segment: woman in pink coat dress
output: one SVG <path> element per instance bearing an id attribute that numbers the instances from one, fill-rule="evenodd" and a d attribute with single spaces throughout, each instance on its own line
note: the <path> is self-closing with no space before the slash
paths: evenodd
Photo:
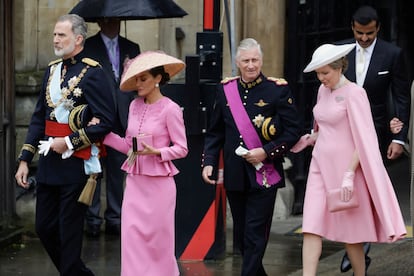
<path id="1" fill-rule="evenodd" d="M 186 157 L 188 150 L 183 115 L 179 106 L 171 100 L 161 94 L 159 86 L 164 84 L 174 75 L 184 68 L 184 62 L 160 52 L 145 52 L 131 60 L 121 80 L 121 91 L 138 90 L 138 98 L 130 103 L 128 125 L 125 138 L 113 133 L 108 134 L 103 143 L 129 156 L 121 168 L 127 172 L 126 184 L 122 206 L 121 227 L 121 276 L 135 276 L 139 275 L 152 276 L 179 275 L 178 267 L 175 256 L 175 235 L 174 230 L 176 199 L 176 188 L 173 176 L 179 173 L 172 160 Z"/>
<path id="2" fill-rule="evenodd" d="M 321 83 L 318 93 L 317 102 L 313 110 L 315 121 L 314 132 L 303 136 L 291 151 L 298 152 L 307 146 L 314 145 L 305 195 L 302 230 L 303 234 L 303 275 L 316 275 L 318 263 L 322 248 L 322 237 L 333 241 L 344 242 L 355 276 L 365 275 L 365 258 L 363 248 L 363 242 L 392 242 L 404 237 L 406 231 L 403 219 L 393 187 L 382 160 L 371 114 L 369 102 L 364 89 L 346 79 L 343 74 L 347 66 L 346 54 L 351 51 L 355 44 L 340 45 L 324 44 L 315 50 L 309 65 L 305 68 L 304 72 L 316 71 L 317 76 Z M 339 188 L 340 192 L 336 202 L 349 202 L 352 198 L 358 200 L 359 206 L 354 208 L 333 212 L 328 209 L 327 192 Z"/>

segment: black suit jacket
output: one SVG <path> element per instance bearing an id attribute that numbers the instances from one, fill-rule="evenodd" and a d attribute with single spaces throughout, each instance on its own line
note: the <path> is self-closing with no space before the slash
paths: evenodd
<path id="1" fill-rule="evenodd" d="M 101 65 L 109 78 L 112 79 L 113 89 L 113 94 L 116 107 L 116 113 L 113 131 L 119 135 L 124 136 L 127 125 L 129 106 L 130 102 L 136 95 L 136 91 L 124 92 L 119 90 L 119 79 L 116 79 L 112 69 L 112 65 L 109 58 L 106 47 L 99 31 L 97 34 L 86 39 L 84 49 L 86 55 L 98 61 Z M 131 59 L 137 56 L 140 52 L 139 45 L 121 36 L 118 36 L 118 41 L 120 53 L 119 74 L 121 76 L 123 72 L 123 64 L 126 58 L 130 58 Z"/>
<path id="2" fill-rule="evenodd" d="M 410 85 L 407 74 L 405 62 L 402 49 L 390 43 L 378 38 L 374 47 L 367 73 L 363 86 L 366 92 L 371 105 L 371 109 L 380 144 L 388 146 L 390 142 L 390 138 L 405 141 L 407 140 L 410 112 Z M 356 81 L 355 60 L 356 47 L 348 55 L 349 66 L 344 75 L 351 81 Z M 404 122 L 404 126 L 400 134 L 392 135 L 389 130 L 389 120 L 395 116 Z M 351 39 L 344 42 L 347 43 L 355 43 L 355 40 Z"/>

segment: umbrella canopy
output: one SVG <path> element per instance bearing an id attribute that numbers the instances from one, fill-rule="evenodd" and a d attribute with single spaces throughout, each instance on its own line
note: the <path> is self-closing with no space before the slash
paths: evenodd
<path id="1" fill-rule="evenodd" d="M 169 18 L 182 17 L 188 14 L 185 11 L 171 0 L 80 0 L 78 4 L 68 13 L 72 14 L 76 14 L 84 18 L 88 22 L 95 22 L 100 18 L 116 17 L 122 20 L 139 20 L 163 18 Z"/>

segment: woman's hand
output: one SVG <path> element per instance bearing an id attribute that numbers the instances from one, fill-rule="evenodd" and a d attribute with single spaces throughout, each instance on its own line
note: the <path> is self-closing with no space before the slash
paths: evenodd
<path id="1" fill-rule="evenodd" d="M 96 117 L 94 117 L 88 122 L 87 126 L 96 125 L 100 123 L 100 119 Z"/>
<path id="2" fill-rule="evenodd" d="M 397 118 L 395 116 L 390 122 L 390 129 L 393 134 L 398 134 L 400 132 L 404 125 L 404 123 Z"/>
<path id="3" fill-rule="evenodd" d="M 161 155 L 161 152 L 157 149 L 149 145 L 144 142 L 141 142 L 143 149 L 138 151 L 138 154 L 141 155 Z"/>
<path id="4" fill-rule="evenodd" d="M 302 136 L 299 140 L 290 150 L 291 152 L 296 153 L 297 153 L 303 150 L 307 147 L 309 146 L 313 146 L 315 143 L 318 135 L 317 132 L 315 132 L 311 134 L 306 134 Z"/>

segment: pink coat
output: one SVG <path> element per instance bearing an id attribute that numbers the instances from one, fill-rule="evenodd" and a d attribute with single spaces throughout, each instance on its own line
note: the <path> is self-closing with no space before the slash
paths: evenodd
<path id="1" fill-rule="evenodd" d="M 390 179 L 384 166 L 381 156 L 367 96 L 365 90 L 352 82 L 338 89 L 333 91 L 322 85 L 319 89 L 318 100 L 313 110 L 316 123 L 315 127 L 319 133 L 313 150 L 305 196 L 303 220 L 303 232 L 312 233 L 319 235 L 331 240 L 349 243 L 368 242 L 390 242 L 402 238 L 406 233 L 405 225 L 397 199 Z M 354 190 L 358 197 L 360 205 L 358 208 L 332 213 L 327 210 L 326 201 L 326 194 L 328 190 L 341 187 L 342 178 L 350 163 L 352 155 L 355 150 L 359 153 L 360 165 L 355 173 Z"/>
<path id="2" fill-rule="evenodd" d="M 130 103 L 128 125 L 126 132 L 125 139 L 112 132 L 105 137 L 104 144 L 109 146 L 127 155 L 132 148 L 132 137 L 138 135 L 139 133 L 152 135 L 152 139 L 153 147 L 158 149 L 162 152 L 160 156 L 150 155 L 138 155 L 134 163 L 130 167 L 126 160 L 121 168 L 128 173 L 152 176 L 172 176 L 177 174 L 178 170 L 172 162 L 172 160 L 185 157 L 188 153 L 186 136 L 182 112 L 179 106 L 167 97 L 164 97 L 153 104 L 145 104 L 143 98 L 138 98 Z"/>

